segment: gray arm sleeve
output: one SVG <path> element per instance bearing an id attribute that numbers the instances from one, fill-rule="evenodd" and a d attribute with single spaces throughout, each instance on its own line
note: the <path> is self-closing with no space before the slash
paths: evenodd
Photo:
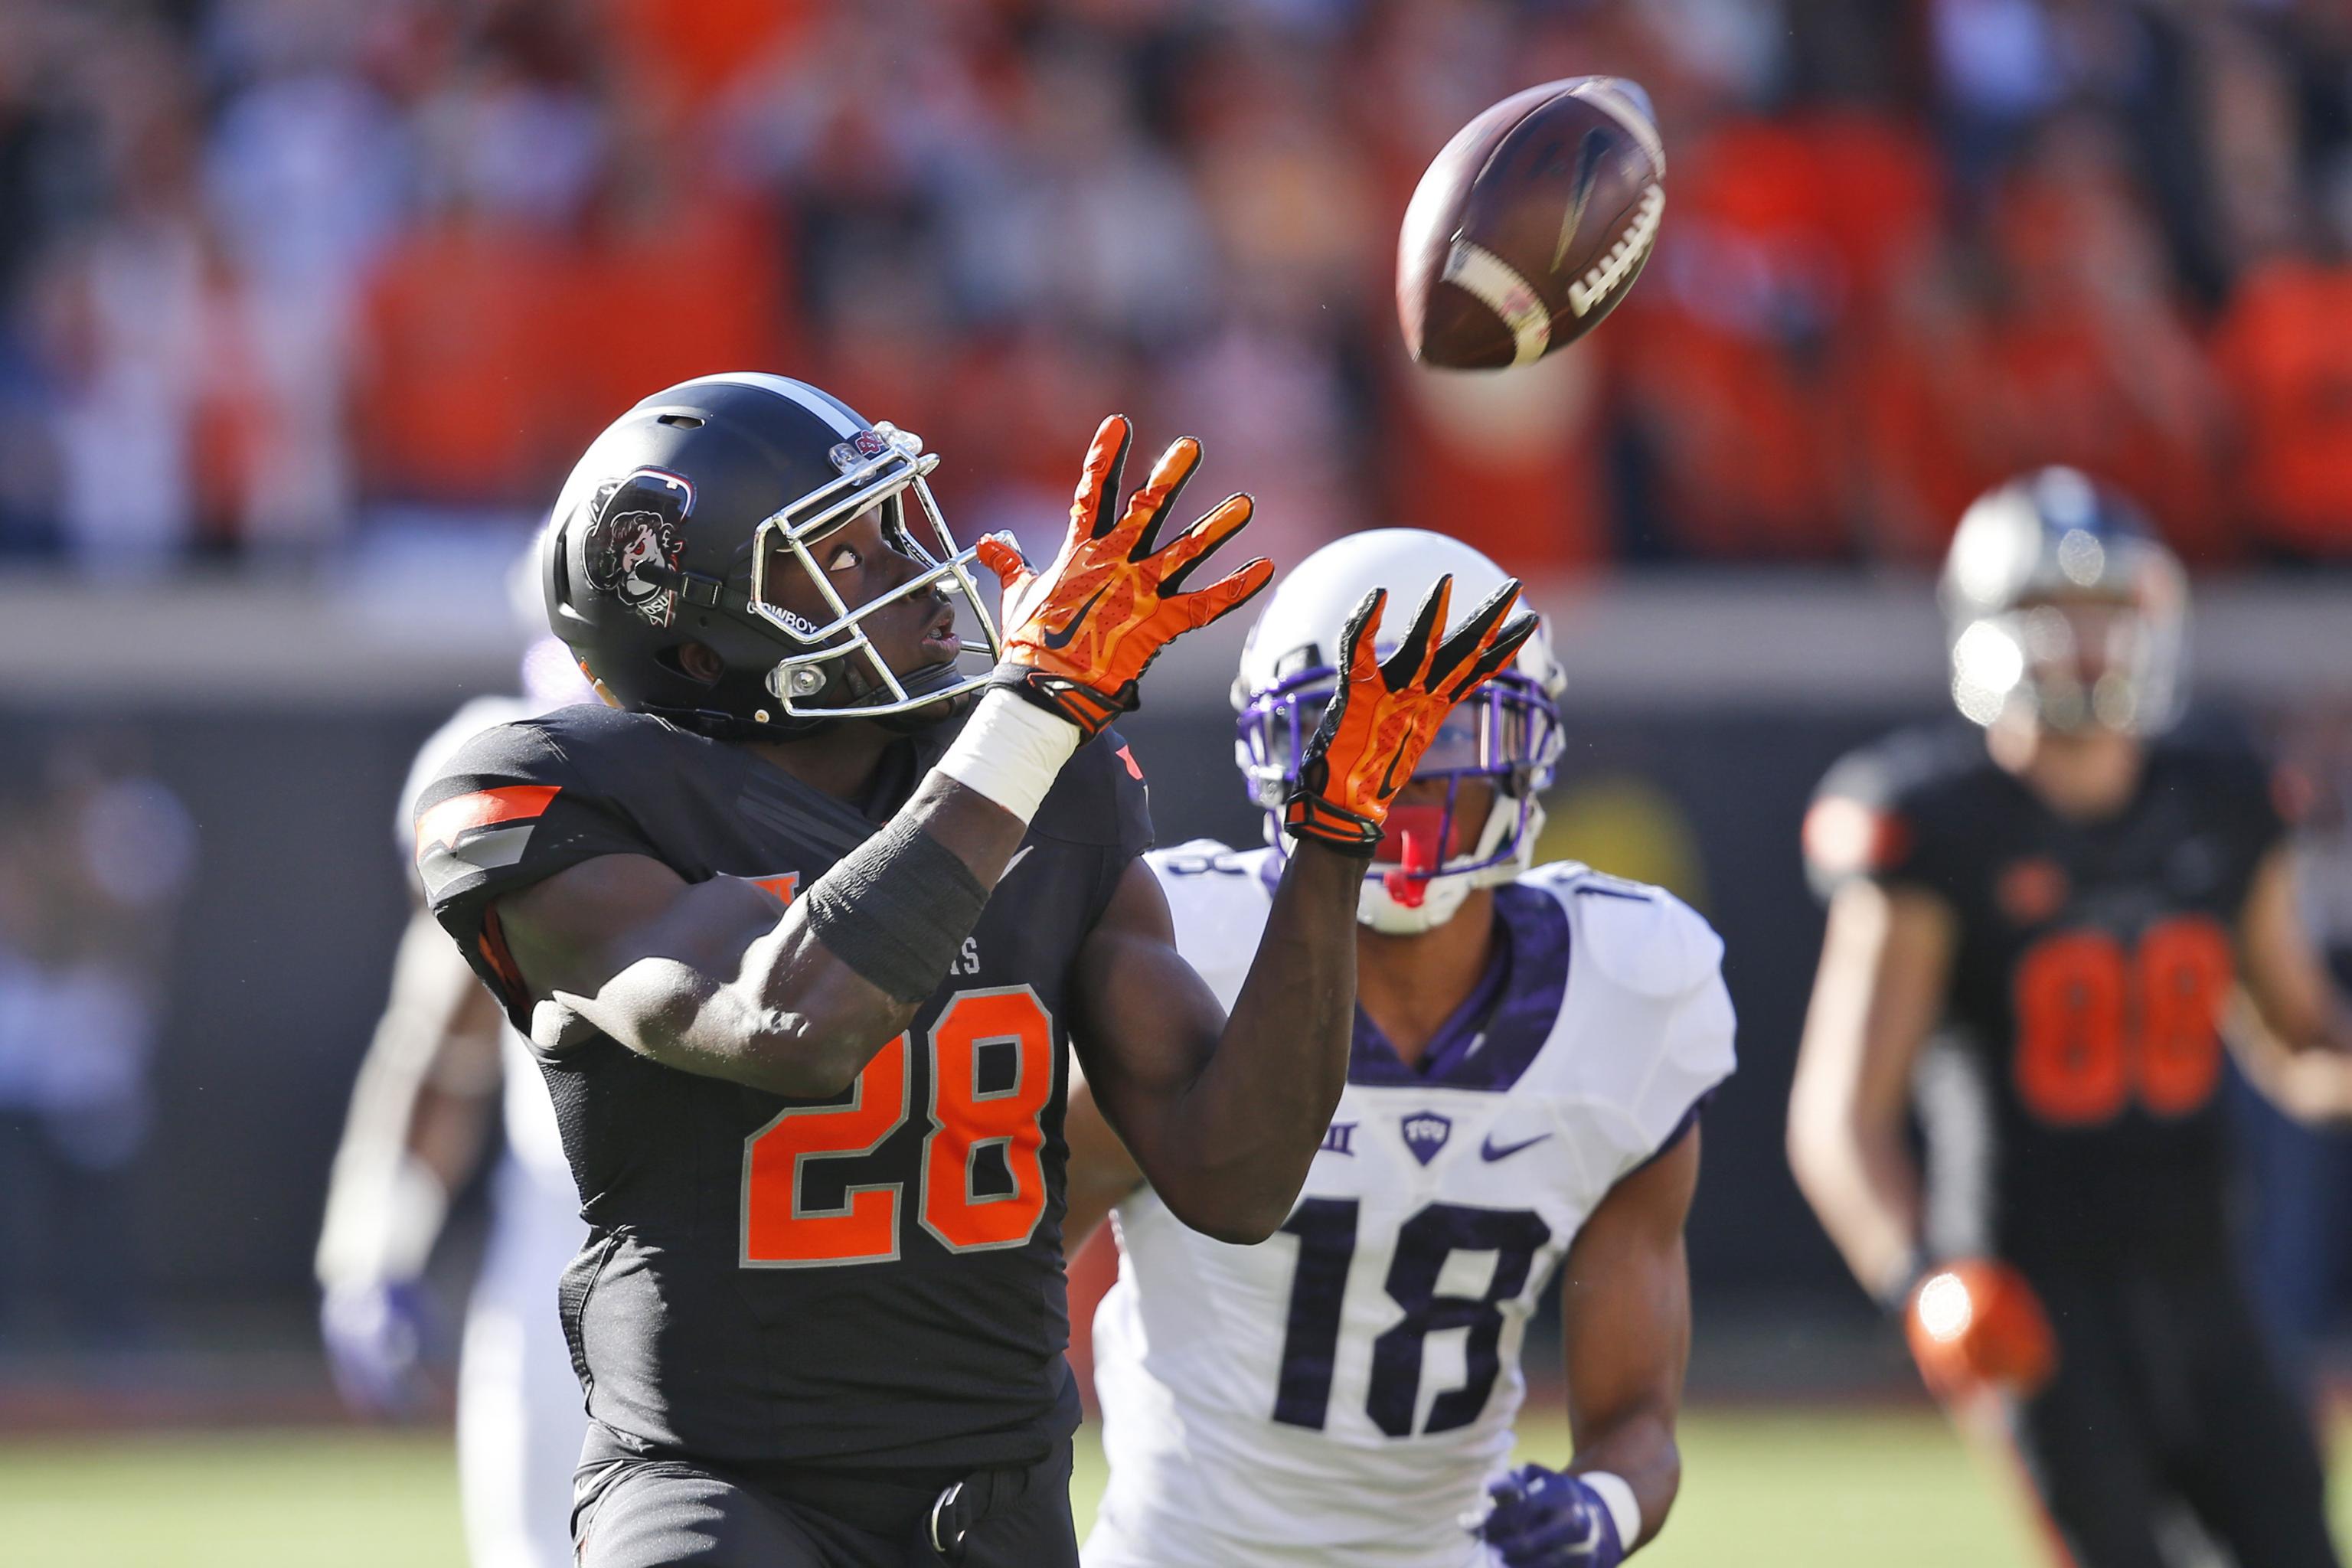
<path id="1" fill-rule="evenodd" d="M 958 856 L 918 827 L 895 818 L 814 882 L 803 897 L 805 918 L 817 941 L 856 973 L 897 1001 L 916 1004 L 930 994 L 946 974 L 983 910 L 989 892 Z"/>

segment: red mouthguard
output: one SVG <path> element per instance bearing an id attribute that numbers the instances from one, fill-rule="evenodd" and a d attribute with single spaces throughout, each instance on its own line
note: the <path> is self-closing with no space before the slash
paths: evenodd
<path id="1" fill-rule="evenodd" d="M 1384 837 L 1375 858 L 1379 860 L 1395 859 L 1394 868 L 1383 872 L 1382 886 L 1389 895 L 1405 908 L 1419 908 L 1424 900 L 1429 878 L 1437 873 L 1443 862 L 1446 827 L 1446 808 L 1437 804 L 1391 806 L 1386 819 Z"/>

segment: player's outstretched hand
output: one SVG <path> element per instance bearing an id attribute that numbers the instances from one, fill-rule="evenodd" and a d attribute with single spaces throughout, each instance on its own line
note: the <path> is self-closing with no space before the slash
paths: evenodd
<path id="1" fill-rule="evenodd" d="M 419 1283 L 402 1281 L 329 1289 L 321 1302 L 321 1334 L 337 1389 L 348 1405 L 364 1415 L 394 1418 L 414 1413 L 423 1405 L 429 1389 L 423 1364 L 435 1330 L 428 1299 Z"/>
<path id="2" fill-rule="evenodd" d="M 1092 440 L 1072 507 L 1069 531 L 1058 554 L 1044 570 L 1032 569 L 1008 534 L 989 535 L 977 542 L 977 554 L 1003 584 L 1003 653 L 993 679 L 1074 723 L 1088 738 L 1138 703 L 1138 682 L 1146 667 L 1171 639 L 1228 614 L 1264 587 L 1275 570 L 1269 560 L 1256 558 L 1213 584 L 1187 591 L 1185 582 L 1204 559 L 1250 521 L 1254 503 L 1246 494 L 1233 495 L 1163 545 L 1160 526 L 1201 458 L 1200 443 L 1189 437 L 1171 444 L 1122 511 L 1118 492 L 1132 435 L 1129 420 L 1116 414 L 1105 419 Z"/>
<path id="3" fill-rule="evenodd" d="M 1352 854 L 1370 857 L 1382 837 L 1386 813 L 1454 706 L 1510 661 L 1538 626 L 1532 615 L 1504 620 L 1517 601 L 1519 582 L 1508 580 L 1449 636 L 1444 636 L 1453 579 L 1442 576 L 1421 605 L 1409 631 L 1385 661 L 1377 659 L 1374 647 L 1387 590 L 1373 590 L 1359 605 L 1342 632 L 1342 679 L 1305 751 L 1299 778 L 1286 805 L 1286 829 L 1295 837 L 1315 838 Z"/>
<path id="4" fill-rule="evenodd" d="M 1601 1495 L 1579 1478 L 1531 1464 L 1522 1467 L 1489 1488 L 1491 1510 L 1476 1531 L 1510 1568 L 1617 1568 L 1626 1555 L 1615 1521 Z"/>
<path id="5" fill-rule="evenodd" d="M 1910 1296 L 1906 1314 L 1907 1335 L 1914 1356 L 1930 1391 L 1948 1402 L 1990 1391 L 2029 1397 L 2047 1383 L 2056 1367 L 2055 1340 L 2047 1316 L 2032 1285 L 2013 1268 L 1995 1260 L 1969 1259 L 1947 1264 L 1926 1277 Z"/>

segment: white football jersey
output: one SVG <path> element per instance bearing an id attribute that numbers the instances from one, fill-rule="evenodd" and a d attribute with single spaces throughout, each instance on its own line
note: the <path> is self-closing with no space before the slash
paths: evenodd
<path id="1" fill-rule="evenodd" d="M 1446 1568 L 1488 1561 L 1462 1523 L 1512 1453 L 1525 1325 L 1580 1226 L 1615 1184 L 1675 1142 L 1733 1066 L 1733 1011 L 1718 973 L 1721 942 L 1702 918 L 1665 891 L 1566 864 L 1543 867 L 1496 892 L 1507 961 L 1411 1068 L 1360 1019 L 1347 1088 L 1290 1220 L 1259 1247 L 1227 1246 L 1184 1227 L 1147 1189 L 1116 1211 L 1122 1268 L 1095 1319 L 1096 1374 L 1112 1477 L 1084 1558 L 1089 1568 L 1202 1568 L 1320 1563 Z M 1171 902 L 1179 948 L 1230 1009 L 1251 963 L 1270 906 L 1265 850 L 1240 853 L 1203 840 L 1149 857 Z"/>

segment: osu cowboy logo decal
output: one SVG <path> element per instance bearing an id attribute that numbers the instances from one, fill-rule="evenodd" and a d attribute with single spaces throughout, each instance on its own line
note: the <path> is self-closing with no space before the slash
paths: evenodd
<path id="1" fill-rule="evenodd" d="M 693 507 L 694 489 L 686 478 L 656 468 L 643 467 L 599 492 L 583 545 L 583 570 L 593 589 L 611 594 L 655 626 L 668 626 L 675 611 L 675 575 L 685 547 L 681 526 Z"/>

